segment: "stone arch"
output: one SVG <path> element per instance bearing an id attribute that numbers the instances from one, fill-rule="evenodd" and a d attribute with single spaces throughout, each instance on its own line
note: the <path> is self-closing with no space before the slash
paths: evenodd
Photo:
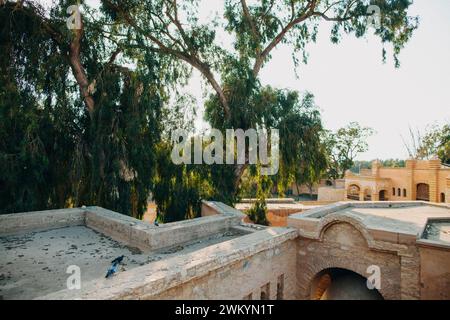
<path id="1" fill-rule="evenodd" d="M 331 213 L 323 218 L 318 228 L 317 240 L 312 242 L 306 243 L 305 252 L 311 252 L 311 257 L 302 264 L 301 271 L 298 275 L 299 282 L 298 283 L 302 299 L 310 299 L 311 292 L 314 279 L 318 273 L 326 269 L 336 268 L 349 270 L 363 277 L 367 277 L 370 275 L 367 270 L 368 265 L 359 263 L 355 263 L 354 259 L 345 258 L 339 255 L 327 254 L 323 256 L 319 248 L 328 243 L 338 244 L 336 249 L 356 250 L 360 252 L 368 252 L 374 249 L 378 250 L 373 238 L 366 228 L 363 222 L 356 217 L 350 217 L 346 215 Z M 385 283 L 382 276 L 382 285 L 379 292 L 384 299 L 399 299 L 399 294 L 398 289 Z M 378 265 L 375 260 L 373 264 Z M 321 254 L 314 254 L 316 252 Z"/>
<path id="2" fill-rule="evenodd" d="M 347 188 L 347 199 L 352 200 L 359 200 L 359 195 L 361 190 L 361 186 L 359 184 L 355 183 L 351 183 Z"/>
<path id="3" fill-rule="evenodd" d="M 345 269 L 356 273 L 363 277 L 367 277 L 371 275 L 368 268 L 373 265 L 381 267 L 381 288 L 379 292 L 384 299 L 400 299 L 400 286 L 399 281 L 385 281 L 391 277 L 396 275 L 396 269 L 387 268 L 381 261 L 387 258 L 397 260 L 396 255 L 384 252 L 379 252 L 378 247 L 370 233 L 367 230 L 363 222 L 356 217 L 350 217 L 347 215 L 335 213 L 331 213 L 323 217 L 316 230 L 316 234 L 313 239 L 302 242 L 300 249 L 303 258 L 300 262 L 297 271 L 300 299 L 310 299 L 313 282 L 317 274 L 323 270 L 333 268 Z M 363 258 L 361 260 L 354 258 L 359 256 Z M 382 277 L 388 272 L 389 277 Z M 351 233 L 347 238 L 344 236 L 350 232 Z"/>
<path id="4" fill-rule="evenodd" d="M 333 226 L 338 225 L 347 225 L 352 229 L 346 229 L 349 230 L 353 229 L 357 231 L 359 236 L 364 240 L 364 246 L 373 247 L 374 242 L 373 238 L 367 230 L 364 224 L 360 221 L 356 219 L 349 217 L 345 215 L 335 214 L 330 214 L 323 218 L 319 226 L 319 233 L 318 237 L 320 241 L 324 241 L 326 232 Z"/>
<path id="5" fill-rule="evenodd" d="M 303 298 L 307 299 L 311 299 L 311 294 L 313 290 L 316 278 L 322 271 L 329 269 L 342 269 L 350 271 L 356 273 L 362 277 L 367 278 L 368 274 L 366 269 L 362 269 L 357 265 L 355 266 L 351 261 L 343 259 L 323 259 L 320 264 L 313 265 L 302 276 L 306 282 L 305 292 L 306 294 Z M 399 293 L 395 292 L 392 288 L 386 286 L 385 283 L 382 283 L 381 287 L 378 291 L 383 298 L 388 300 L 393 299 L 399 299 Z"/>
<path id="6" fill-rule="evenodd" d="M 332 267 L 334 268 L 327 268 L 320 271 L 315 275 L 310 284 L 310 299 L 315 300 L 333 300 L 338 299 L 369 300 L 382 300 L 384 299 L 381 293 L 376 288 L 370 289 L 367 286 L 367 277 L 351 270 L 347 269 Z"/>
<path id="7" fill-rule="evenodd" d="M 385 189 L 381 189 L 381 191 L 380 189 L 378 193 L 379 195 L 379 200 L 382 201 L 387 201 L 388 199 L 387 194 L 388 196 L 388 191 Z"/>

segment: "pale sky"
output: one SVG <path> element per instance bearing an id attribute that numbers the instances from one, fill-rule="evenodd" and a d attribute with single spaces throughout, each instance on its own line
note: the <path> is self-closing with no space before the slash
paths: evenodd
<path id="1" fill-rule="evenodd" d="M 299 78 L 296 78 L 289 48 L 281 46 L 275 49 L 272 59 L 261 72 L 262 83 L 277 87 L 303 91 L 308 90 L 315 95 L 316 104 L 320 107 L 325 127 L 335 130 L 351 121 L 358 121 L 361 125 L 373 127 L 377 133 L 369 139 L 369 151 L 360 155 L 357 159 L 364 160 L 395 158 L 406 158 L 407 154 L 400 135 L 408 138 L 408 126 L 421 130 L 433 122 L 441 123 L 450 121 L 450 0 L 416 0 L 410 10 L 410 15 L 420 15 L 420 26 L 400 55 L 401 67 L 396 69 L 388 50 L 386 65 L 382 63 L 381 54 L 382 47 L 378 39 L 371 36 L 366 39 L 357 39 L 351 36 L 344 36 L 339 45 L 332 44 L 329 39 L 329 22 L 321 25 L 317 43 L 308 46 L 309 60 L 308 65 L 301 65 L 298 70 Z M 199 79 L 197 74 L 191 81 L 189 91 L 197 96 L 201 105 L 201 88 Z M 206 13 L 215 10 L 210 0 Z M 199 120 L 198 126 L 206 125 Z"/>
<path id="2" fill-rule="evenodd" d="M 260 72 L 262 83 L 281 88 L 312 92 L 315 96 L 316 104 L 320 107 L 325 127 L 333 130 L 343 126 L 352 121 L 357 121 L 362 125 L 372 127 L 377 133 L 369 139 L 369 151 L 360 155 L 357 159 L 364 160 L 395 158 L 406 158 L 407 154 L 401 136 L 408 138 L 408 126 L 422 130 L 429 124 L 450 122 L 450 0 L 415 0 L 408 14 L 420 16 L 420 25 L 409 42 L 400 54 L 400 69 L 395 68 L 389 50 L 386 64 L 382 64 L 380 40 L 370 35 L 365 39 L 357 39 L 352 36 L 344 36 L 339 45 L 332 44 L 329 39 L 330 24 L 326 21 L 320 26 L 317 44 L 308 45 L 309 61 L 307 65 L 301 65 L 298 70 L 299 78 L 296 78 L 289 48 L 285 46 L 279 46 L 273 52 L 272 59 Z M 202 82 L 198 72 L 195 72 L 186 91 L 197 97 L 199 114 L 196 124 L 198 131 L 208 126 L 202 119 L 203 97 Z M 223 0 L 201 0 L 200 19 L 204 19 L 223 7 Z M 218 39 L 226 48 L 231 46 L 230 38 L 225 33 L 219 33 Z M 85 2 L 95 5 L 99 0 L 89 0 Z M 46 2 L 50 0 L 39 0 Z"/>

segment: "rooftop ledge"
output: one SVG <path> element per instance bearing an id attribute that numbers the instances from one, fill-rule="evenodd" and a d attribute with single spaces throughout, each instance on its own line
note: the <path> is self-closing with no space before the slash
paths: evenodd
<path id="1" fill-rule="evenodd" d="M 82 290 L 64 290 L 37 298 L 39 299 L 133 299 L 138 296 L 142 299 L 147 299 L 160 293 L 183 283 L 203 276 L 215 270 L 250 257 L 262 251 L 270 249 L 297 237 L 297 233 L 294 229 L 284 228 L 266 228 L 266 229 L 198 250 L 194 252 L 151 263 L 119 274 L 114 277 L 114 282 L 107 279 L 98 279 L 83 285 Z M 273 255 L 280 254 L 275 247 Z"/>
<path id="2" fill-rule="evenodd" d="M 243 223 L 243 213 L 222 203 L 204 200 L 202 207 L 202 217 L 194 219 L 164 224 L 157 226 L 99 207 L 92 207 L 19 213 L 0 216 L 0 266 L 4 274 L 0 280 L 1 293 L 5 299 L 27 298 L 34 299 L 121 299 L 133 296 L 150 297 L 176 285 L 200 276 L 225 265 L 244 259 L 263 250 L 276 251 L 273 247 L 297 236 L 297 230 L 288 228 L 273 228 Z M 70 265 L 79 265 L 82 273 L 82 290 L 66 290 L 66 268 Z M 112 259 L 122 254 L 126 256 L 125 271 L 120 272 L 111 279 L 105 279 L 104 275 Z"/>
<path id="3" fill-rule="evenodd" d="M 299 228 L 300 236 L 308 238 L 318 239 L 329 224 L 340 222 L 347 222 L 368 231 L 373 240 L 385 241 L 397 244 L 411 244 L 415 243 L 425 245 L 450 247 L 450 238 L 447 234 L 450 220 L 450 205 L 433 203 L 422 201 L 373 201 L 355 202 L 341 202 L 310 210 L 305 213 L 294 214 L 288 217 L 288 226 Z M 433 237 L 430 236 L 430 232 L 426 233 L 426 231 L 433 229 Z"/>
<path id="4" fill-rule="evenodd" d="M 99 207 L 94 207 L 52 210 L 0 215 L 0 236 L 39 231 L 72 226 L 85 226 L 98 232 L 103 233 L 115 240 L 137 248 L 144 252 L 174 245 L 201 237 L 210 235 L 240 224 L 243 214 L 231 207 L 221 204 L 218 212 L 214 215 L 176 222 L 164 224 L 158 226 L 109 210 Z"/>

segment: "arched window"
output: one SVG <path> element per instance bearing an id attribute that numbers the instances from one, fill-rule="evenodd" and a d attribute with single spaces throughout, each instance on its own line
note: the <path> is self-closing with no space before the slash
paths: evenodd
<path id="1" fill-rule="evenodd" d="M 403 189 L 403 197 L 407 197 L 407 194 L 406 189 Z"/>
<path id="2" fill-rule="evenodd" d="M 395 195 L 395 188 L 392 188 L 392 193 L 394 197 Z"/>
<path id="3" fill-rule="evenodd" d="M 351 200 L 360 200 L 359 196 L 360 188 L 359 186 L 355 185 L 350 185 L 347 192 L 347 198 Z"/>
<path id="4" fill-rule="evenodd" d="M 401 194 L 401 190 L 399 187 L 397 190 L 397 194 L 400 198 Z"/>
<path id="5" fill-rule="evenodd" d="M 441 203 L 445 203 L 445 193 L 441 193 L 440 196 L 440 201 Z"/>

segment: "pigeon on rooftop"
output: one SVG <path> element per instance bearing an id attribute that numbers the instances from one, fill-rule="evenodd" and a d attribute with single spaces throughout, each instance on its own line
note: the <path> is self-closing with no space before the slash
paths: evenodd
<path id="1" fill-rule="evenodd" d="M 122 255 L 116 258 L 112 261 L 111 262 L 112 264 L 117 263 L 119 264 L 123 261 L 124 255 Z"/>
<path id="2" fill-rule="evenodd" d="M 119 263 L 115 262 L 117 263 L 113 263 L 109 268 L 105 277 L 105 278 L 109 278 L 111 276 L 115 273 L 116 273 L 118 269 Z"/>

